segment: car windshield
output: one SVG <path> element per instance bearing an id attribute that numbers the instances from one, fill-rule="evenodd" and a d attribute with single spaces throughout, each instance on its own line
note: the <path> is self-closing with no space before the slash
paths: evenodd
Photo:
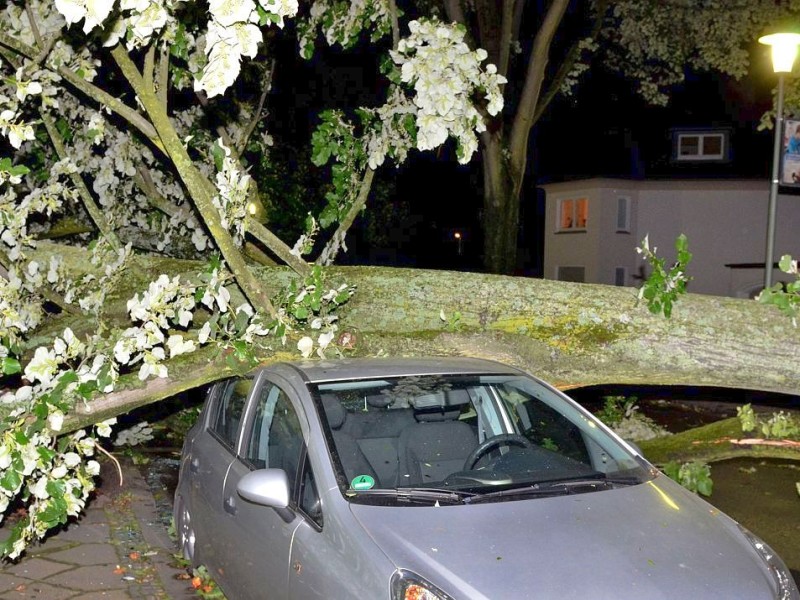
<path id="1" fill-rule="evenodd" d="M 351 501 L 377 503 L 474 502 L 481 497 L 511 499 L 523 495 L 546 495 L 592 491 L 643 482 L 653 477 L 644 463 L 605 432 L 593 417 L 561 394 L 534 379 L 516 375 L 479 376 L 423 376 L 332 382 L 312 385 L 342 491 Z"/>

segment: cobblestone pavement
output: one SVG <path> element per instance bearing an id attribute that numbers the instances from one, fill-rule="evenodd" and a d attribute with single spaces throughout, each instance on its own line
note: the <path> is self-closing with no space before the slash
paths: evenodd
<path id="1" fill-rule="evenodd" d="M 94 599 L 121 600 L 197 599 L 189 582 L 184 577 L 186 572 L 174 564 L 175 545 L 168 535 L 165 523 L 163 497 L 159 508 L 153 493 L 137 467 L 128 462 L 122 462 L 124 484 L 119 486 L 118 477 L 105 465 L 102 484 L 81 519 L 29 550 L 19 562 L 0 566 L 0 600 L 39 599 L 43 600 Z"/>

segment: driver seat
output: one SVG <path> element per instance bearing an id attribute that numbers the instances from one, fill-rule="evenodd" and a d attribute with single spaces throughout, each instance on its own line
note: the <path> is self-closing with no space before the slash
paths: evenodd
<path id="1" fill-rule="evenodd" d="M 473 428 L 458 419 L 462 406 L 469 402 L 469 397 L 465 389 L 448 392 L 447 400 L 443 392 L 417 397 L 412 402 L 416 423 L 408 426 L 401 432 L 398 442 L 398 486 L 417 486 L 443 481 L 449 474 L 463 470 L 465 461 L 477 444 L 477 436 Z"/>

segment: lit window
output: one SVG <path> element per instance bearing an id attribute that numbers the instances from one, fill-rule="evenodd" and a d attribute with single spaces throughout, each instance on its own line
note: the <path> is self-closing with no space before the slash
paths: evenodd
<path id="1" fill-rule="evenodd" d="M 559 201 L 558 226 L 558 231 L 567 231 L 586 230 L 588 218 L 588 198 L 579 198 L 577 199 L 563 199 Z"/>

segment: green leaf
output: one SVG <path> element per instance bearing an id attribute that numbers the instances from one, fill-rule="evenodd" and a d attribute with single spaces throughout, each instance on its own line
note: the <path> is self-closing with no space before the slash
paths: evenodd
<path id="1" fill-rule="evenodd" d="M 7 356 L 2 359 L 2 375 L 12 375 L 21 372 L 21 365 L 19 361 L 15 358 Z"/>
<path id="2" fill-rule="evenodd" d="M 212 145 L 211 150 L 212 156 L 214 160 L 215 167 L 217 171 L 221 171 L 223 167 L 225 156 L 225 152 L 219 144 L 216 142 Z"/>
<path id="3" fill-rule="evenodd" d="M 110 374 L 110 367 L 108 363 L 106 363 L 101 368 L 98 373 L 97 380 L 97 385 L 98 389 L 103 389 L 112 384 L 113 380 Z"/>
<path id="4" fill-rule="evenodd" d="M 36 450 L 40 457 L 45 463 L 49 463 L 55 457 L 56 453 L 55 451 L 49 448 L 41 446 L 37 446 Z"/>
<path id="5" fill-rule="evenodd" d="M 94 392 L 98 389 L 97 381 L 87 381 L 80 384 L 76 389 L 77 393 L 84 399 L 89 400 Z"/>
<path id="6" fill-rule="evenodd" d="M 13 493 L 22 484 L 22 480 L 18 472 L 13 469 L 6 469 L 0 478 L 0 487 Z"/>
<path id="7" fill-rule="evenodd" d="M 58 524 L 60 524 L 66 521 L 66 504 L 63 500 L 60 502 L 51 497 L 45 505 L 44 509 L 39 511 L 37 515 L 39 519 L 48 525 L 48 529 Z"/>
<path id="8" fill-rule="evenodd" d="M 13 553 L 14 545 L 22 536 L 25 529 L 28 525 L 29 518 L 23 518 L 14 526 L 8 538 L 0 544 L 0 554 L 7 556 Z"/>
<path id="9" fill-rule="evenodd" d="M 63 118 L 59 118 L 55 124 L 57 130 L 65 142 L 71 142 L 73 138 L 73 133 L 69 123 Z"/>
<path id="10" fill-rule="evenodd" d="M 338 217 L 338 213 L 337 208 L 328 204 L 322 211 L 320 214 L 319 219 L 320 226 L 323 228 L 327 228 L 337 221 Z"/>
<path id="11" fill-rule="evenodd" d="M 675 461 L 671 461 L 662 466 L 662 471 L 669 477 L 675 481 L 678 481 L 679 474 L 680 468 L 680 464 Z"/>
<path id="12" fill-rule="evenodd" d="M 239 311 L 241 312 L 237 313 L 234 325 L 236 332 L 243 332 L 246 330 L 249 320 L 249 316 L 243 311 Z"/>
<path id="13" fill-rule="evenodd" d="M 312 138 L 312 155 L 311 159 L 313 164 L 316 166 L 323 166 L 329 161 L 332 151 L 330 146 L 326 143 L 321 141 L 314 143 L 316 140 Z"/>

